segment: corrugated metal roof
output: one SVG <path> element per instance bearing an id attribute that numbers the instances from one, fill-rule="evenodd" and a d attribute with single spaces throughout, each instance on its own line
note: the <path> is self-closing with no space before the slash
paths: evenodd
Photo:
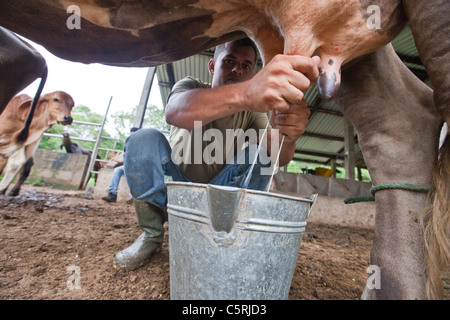
<path id="1" fill-rule="evenodd" d="M 172 86 L 178 81 L 188 76 L 200 79 L 204 82 L 210 83 L 212 81 L 212 77 L 209 73 L 208 68 L 208 63 L 212 56 L 211 54 L 205 53 L 192 56 L 185 59 L 173 62 L 167 65 L 157 67 L 157 74 L 158 82 L 160 87 L 161 97 L 165 107 L 165 105 Z"/>
<path id="2" fill-rule="evenodd" d="M 344 161 L 344 118 L 337 105 L 332 101 L 326 102 L 320 99 L 316 86 L 312 86 L 305 94 L 305 98 L 312 111 L 308 125 L 305 134 L 298 139 L 296 143 L 296 147 L 297 151 L 294 158 L 305 162 L 318 163 L 329 165 L 331 160 L 335 158 L 338 165 L 343 165 Z M 174 83 L 187 76 L 195 77 L 205 82 L 211 82 L 212 78 L 209 74 L 207 67 L 208 63 L 212 56 L 213 48 L 194 56 L 165 65 L 157 67 L 157 74 L 162 100 L 165 105 L 170 90 Z M 428 81 L 428 77 L 424 68 L 420 61 L 412 34 L 409 28 L 405 28 L 401 33 L 392 43 L 399 56 L 413 73 L 414 72 L 422 81 Z M 355 137 L 355 152 L 357 159 L 361 160 L 362 158 L 359 146 L 357 144 L 357 137 Z M 364 162 L 359 160 L 363 167 L 364 167 Z"/>
<path id="3" fill-rule="evenodd" d="M 414 39 L 410 27 L 406 27 L 400 34 L 400 35 L 393 40 L 392 43 L 397 53 L 409 56 L 416 57 L 418 56 L 418 51 L 415 45 Z"/>

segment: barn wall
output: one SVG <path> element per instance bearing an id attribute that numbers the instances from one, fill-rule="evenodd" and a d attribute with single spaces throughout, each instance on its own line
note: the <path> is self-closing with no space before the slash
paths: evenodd
<path id="1" fill-rule="evenodd" d="M 369 229 L 373 229 L 375 225 L 375 202 L 363 202 L 351 204 L 345 204 L 342 198 L 338 198 L 319 195 L 315 204 L 312 208 L 310 215 L 307 222 L 336 225 L 350 227 Z"/>
<path id="2" fill-rule="evenodd" d="M 59 189 L 71 189 L 76 190 L 81 188 L 89 165 L 89 158 L 87 155 L 77 154 L 71 154 L 47 150 L 36 150 L 34 157 L 34 164 L 30 173 L 29 180 L 37 180 L 41 178 L 45 184 L 52 186 Z"/>
<path id="3" fill-rule="evenodd" d="M 344 198 L 360 196 L 369 196 L 371 184 L 362 182 L 324 177 L 320 176 L 279 172 L 274 177 L 275 187 L 270 191 L 297 196 L 309 196 L 315 193 L 320 194 L 311 211 L 308 222 L 340 225 L 344 226 L 373 229 L 375 220 L 375 202 L 364 202 L 352 204 L 344 204 Z M 44 150 L 37 150 L 34 158 L 35 164 L 31 171 L 29 179 L 43 179 L 45 183 L 60 189 L 79 189 L 83 182 L 89 163 L 88 155 L 73 154 Z M 113 167 L 107 166 L 100 171 L 93 195 L 95 199 L 99 200 L 107 194 L 113 171 Z M 118 202 L 124 202 L 130 197 L 129 190 L 125 177 L 122 177 L 118 191 Z"/>
<path id="4" fill-rule="evenodd" d="M 113 172 L 113 167 L 109 163 L 106 167 L 101 169 L 98 176 L 97 183 L 95 187 L 93 195 L 95 199 L 102 201 L 101 197 L 108 195 L 108 188 L 110 184 Z M 130 194 L 129 189 L 125 176 L 122 176 L 119 184 L 117 196 L 117 202 L 124 202 L 130 198 Z"/>
<path id="5" fill-rule="evenodd" d="M 373 229 L 375 222 L 375 202 L 363 202 L 352 204 L 345 204 L 344 199 L 349 197 L 358 196 L 366 196 L 370 195 L 370 183 L 308 175 L 279 172 L 274 178 L 275 183 L 277 188 L 270 191 L 293 195 L 298 197 L 305 196 L 309 196 L 315 193 L 319 193 L 319 196 L 315 204 L 307 221 L 313 223 L 317 223 L 330 224 L 351 227 Z M 100 198 L 106 195 L 113 171 L 113 167 L 107 166 L 101 169 L 94 192 L 94 198 L 101 201 Z M 129 190 L 125 177 L 122 177 L 118 190 L 117 202 L 124 202 L 130 197 Z"/>
<path id="6" fill-rule="evenodd" d="M 274 177 L 274 184 L 272 192 L 276 192 L 301 197 L 308 197 L 316 193 L 319 195 L 316 202 L 307 221 L 312 222 L 362 228 L 373 229 L 375 224 L 375 202 L 360 202 L 352 204 L 344 204 L 345 198 L 362 197 L 367 197 L 371 196 L 370 191 L 371 183 L 349 180 L 306 174 L 299 174 L 282 172 L 280 171 Z"/>
<path id="7" fill-rule="evenodd" d="M 362 182 L 353 180 L 339 179 L 332 177 L 326 177 L 317 175 L 289 173 L 280 171 L 274 176 L 274 181 L 276 190 L 283 192 L 296 194 L 298 196 L 306 196 L 316 193 L 322 196 L 326 196 L 343 198 L 360 197 L 364 197 L 371 196 L 370 191 L 372 184 L 367 182 Z"/>

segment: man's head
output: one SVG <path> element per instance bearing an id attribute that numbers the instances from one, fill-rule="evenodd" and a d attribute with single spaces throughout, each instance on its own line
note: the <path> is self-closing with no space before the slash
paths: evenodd
<path id="1" fill-rule="evenodd" d="M 136 127 L 132 127 L 130 130 L 130 134 L 132 134 L 140 129 Z"/>
<path id="2" fill-rule="evenodd" d="M 253 71 L 256 64 L 257 56 L 257 47 L 250 39 L 246 38 L 245 39 L 237 40 L 225 43 L 218 46 L 216 48 L 214 56 L 210 61 L 208 65 L 209 72 L 213 76 L 212 85 L 213 88 L 228 84 L 244 81 L 251 79 L 254 75 Z"/>

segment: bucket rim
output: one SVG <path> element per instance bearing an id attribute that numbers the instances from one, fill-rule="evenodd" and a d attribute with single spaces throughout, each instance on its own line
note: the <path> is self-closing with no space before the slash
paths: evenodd
<path id="1" fill-rule="evenodd" d="M 301 197 L 297 197 L 278 193 L 274 193 L 263 191 L 233 187 L 237 189 L 241 189 L 245 192 L 251 194 L 262 195 L 279 198 L 297 201 L 301 201 L 309 203 L 312 205 L 315 203 L 317 196 L 316 194 L 311 195 L 311 198 Z M 204 188 L 206 189 L 209 185 L 210 186 L 217 189 L 223 186 L 217 185 L 198 183 L 191 182 L 175 181 L 166 181 L 166 186 L 174 185 L 183 186 L 188 186 Z M 225 188 L 230 188 L 229 186 Z"/>

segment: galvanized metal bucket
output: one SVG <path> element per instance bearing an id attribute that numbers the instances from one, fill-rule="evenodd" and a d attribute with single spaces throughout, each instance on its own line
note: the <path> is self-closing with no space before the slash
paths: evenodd
<path id="1" fill-rule="evenodd" d="M 178 182 L 167 182 L 168 196 L 170 268 L 170 295 L 173 300 L 203 299 L 214 300 L 287 299 L 298 255 L 300 244 L 310 210 L 316 199 L 316 194 L 311 198 L 299 198 L 273 193 L 201 184 Z"/>

